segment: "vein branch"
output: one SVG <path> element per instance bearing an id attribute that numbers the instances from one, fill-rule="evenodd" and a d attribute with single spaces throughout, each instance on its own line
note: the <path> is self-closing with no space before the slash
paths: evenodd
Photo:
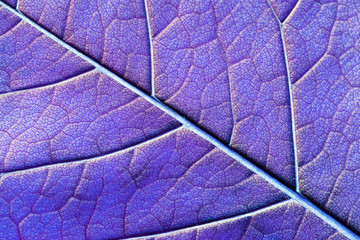
<path id="1" fill-rule="evenodd" d="M 103 153 L 103 154 L 91 157 L 83 158 L 79 158 L 64 162 L 60 162 L 43 165 L 22 169 L 11 170 L 1 173 L 0 174 L 0 178 L 6 175 L 12 174 L 25 171 L 36 169 L 41 169 L 48 168 L 54 166 L 59 166 L 66 165 L 72 163 L 82 163 L 91 161 L 99 159 L 104 157 L 108 157 L 114 155 L 124 152 L 128 151 L 133 150 L 144 145 L 149 144 L 157 140 L 158 140 L 175 133 L 183 129 L 183 126 L 179 126 L 174 128 L 166 132 L 162 133 L 158 135 L 140 142 L 135 143 L 132 145 L 124 147 L 126 148 L 119 149 L 112 151 Z"/>
<path id="2" fill-rule="evenodd" d="M 80 78 L 96 71 L 95 67 L 90 69 L 86 69 L 85 71 L 80 72 L 68 77 L 58 81 L 49 84 L 43 85 L 39 85 L 29 86 L 11 91 L 3 93 L 0 93 L 0 98 L 3 97 L 14 94 L 16 94 L 24 92 L 35 89 L 41 89 L 55 87 L 59 85 L 62 85 L 68 82 L 70 82 L 77 78 Z"/>
<path id="3" fill-rule="evenodd" d="M 218 25 L 217 23 L 216 28 L 217 33 L 216 36 L 218 41 L 221 49 L 222 50 L 224 55 L 227 72 L 227 75 L 229 86 L 230 103 L 232 119 L 233 119 L 233 124 L 230 137 L 229 146 L 232 146 L 235 133 L 236 125 L 236 121 L 234 105 L 234 99 L 232 91 L 233 90 L 232 83 L 230 68 L 230 64 L 228 58 L 226 49 L 224 45 L 219 36 L 218 31 Z M 211 4 L 212 9 L 214 14 L 216 12 L 213 5 Z"/>
<path id="4" fill-rule="evenodd" d="M 231 217 L 223 219 L 219 219 L 209 222 L 192 226 L 182 228 L 159 233 L 157 234 L 151 234 L 140 236 L 128 238 L 125 238 L 129 240 L 135 239 L 134 240 L 158 238 L 159 237 L 173 236 L 176 234 L 184 232 L 188 232 L 198 230 L 203 228 L 216 226 L 219 224 L 224 224 L 228 222 L 231 222 L 256 215 L 267 211 L 273 209 L 280 207 L 289 203 L 292 200 L 287 199 L 282 201 L 281 201 L 253 211 L 246 213 L 241 214 Z"/>
<path id="5" fill-rule="evenodd" d="M 20 12 L 19 8 L 20 2 L 20 0 L 17 0 L 16 3 L 16 10 Z"/>
<path id="6" fill-rule="evenodd" d="M 290 188 L 250 161 L 242 156 L 238 153 L 196 125 L 168 106 L 149 95 L 123 79 L 110 70 L 100 64 L 91 58 L 70 45 L 57 37 L 53 34 L 36 23 L 26 16 L 12 8 L 0 0 L 0 5 L 3 6 L 11 12 L 62 46 L 96 67 L 99 71 L 112 78 L 120 84 L 142 97 L 149 102 L 181 123 L 191 131 L 198 135 L 212 144 L 241 164 L 261 177 L 266 181 L 290 197 L 300 205 L 312 212 L 324 221 L 350 239 L 359 239 L 357 235 L 330 215 L 321 209 L 305 197 Z"/>
<path id="7" fill-rule="evenodd" d="M 291 11 L 286 17 L 283 21 L 283 24 L 288 18 L 289 20 L 290 16 L 292 16 L 294 12 L 295 12 L 299 5 L 301 1 L 302 0 L 297 0 L 296 4 L 295 5 L 292 9 Z"/>
<path id="8" fill-rule="evenodd" d="M 149 38 L 150 51 L 151 65 L 151 96 L 155 98 L 156 98 L 155 83 L 155 76 L 154 63 L 153 42 L 152 31 L 151 27 L 149 11 L 148 6 L 147 0 L 144 0 L 144 1 L 146 16 L 147 25 Z"/>
<path id="9" fill-rule="evenodd" d="M 267 0 L 268 3 L 271 9 L 279 24 L 279 25 L 281 36 L 283 52 L 285 60 L 287 78 L 289 95 L 290 99 L 291 121 L 292 137 L 294 153 L 295 178 L 296 186 L 296 192 L 301 193 L 299 181 L 299 171 L 298 156 L 296 130 L 295 115 L 294 106 L 293 95 L 291 78 L 290 73 L 289 64 L 287 55 L 285 38 L 283 28 L 283 24 L 277 15 L 269 0 Z"/>

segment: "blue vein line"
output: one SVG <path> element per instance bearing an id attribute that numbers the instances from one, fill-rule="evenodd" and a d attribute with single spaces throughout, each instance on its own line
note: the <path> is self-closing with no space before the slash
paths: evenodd
<path id="1" fill-rule="evenodd" d="M 292 9 L 290 13 L 287 15 L 283 21 L 283 22 L 287 21 L 288 17 L 289 19 L 291 15 L 294 15 L 292 14 L 296 11 L 295 10 L 298 6 L 301 1 L 302 0 L 297 0 L 296 4 L 295 5 Z"/>
<path id="2" fill-rule="evenodd" d="M 290 99 L 291 117 L 292 138 L 293 142 L 294 156 L 295 174 L 296 188 L 297 193 L 301 193 L 299 181 L 299 168 L 298 157 L 297 142 L 296 131 L 295 116 L 294 107 L 293 96 L 292 85 L 291 81 L 289 65 L 287 56 L 285 39 L 283 29 L 283 23 L 281 22 L 269 0 L 267 0 L 268 3 L 271 9 L 279 24 L 280 31 L 281 35 L 282 45 L 286 68 L 287 76 L 288 87 Z"/>
<path id="3" fill-rule="evenodd" d="M 230 70 L 228 62 L 227 62 L 228 60 L 226 59 L 226 62 L 228 71 L 228 77 L 230 93 L 231 111 L 233 122 L 233 124 L 231 134 L 229 145 L 230 146 L 232 146 L 235 134 L 236 126 L 236 122 L 235 113 L 234 104 L 233 97 L 234 99 L 232 92 L 232 83 L 230 75 Z M 225 53 L 225 59 L 226 57 L 227 59 L 226 52 Z"/>
<path id="4" fill-rule="evenodd" d="M 222 224 L 230 222 L 233 222 L 247 217 L 251 217 L 258 214 L 283 206 L 292 202 L 294 202 L 292 200 L 288 199 L 275 203 L 247 213 L 243 213 L 236 216 L 225 218 L 226 219 L 215 220 L 211 222 L 204 223 L 193 226 L 186 227 L 182 228 L 159 233 L 133 237 L 125 238 L 119 238 L 121 239 L 134 240 L 149 239 L 159 237 L 174 236 L 174 234 L 176 234 L 184 232 L 188 232 L 209 227 L 217 226 L 218 224 Z"/>
<path id="5" fill-rule="evenodd" d="M 23 92 L 26 92 L 30 90 L 42 89 L 56 87 L 56 86 L 66 84 L 66 83 L 74 81 L 74 79 L 80 78 L 89 74 L 93 73 L 97 71 L 96 68 L 93 68 L 77 74 L 69 77 L 63 80 L 59 80 L 59 81 L 44 85 L 41 85 L 31 86 L 19 89 L 16 89 L 12 91 L 1 93 L 0 94 L 0 98 L 15 94 L 19 94 Z"/>
<path id="6" fill-rule="evenodd" d="M 151 66 L 151 96 L 155 98 L 156 98 L 155 85 L 155 77 L 154 62 L 153 43 L 152 32 L 151 28 L 149 12 L 147 2 L 147 0 L 144 0 L 144 1 L 146 16 L 147 25 L 149 38 L 150 48 Z"/>
<path id="7" fill-rule="evenodd" d="M 221 40 L 218 34 L 218 29 L 219 27 L 217 23 L 216 27 L 216 31 L 217 39 L 223 52 L 225 59 L 226 66 L 227 72 L 227 76 L 229 84 L 230 103 L 231 109 L 231 113 L 233 121 L 233 124 L 230 138 L 229 145 L 230 146 L 232 146 L 235 133 L 236 125 L 236 121 L 234 105 L 232 89 L 232 82 L 230 74 L 230 66 L 226 51 L 226 49 Z M 212 9 L 215 15 L 215 10 L 213 5 L 211 4 Z"/>
<path id="8" fill-rule="evenodd" d="M 162 133 L 158 135 L 133 144 L 124 148 L 115 150 L 110 152 L 108 152 L 102 155 L 87 157 L 88 158 L 74 159 L 69 161 L 63 162 L 57 162 L 44 165 L 36 166 L 23 169 L 17 169 L 4 172 L 0 173 L 0 179 L 6 176 L 24 172 L 29 171 L 45 169 L 53 167 L 57 167 L 67 165 L 74 164 L 78 164 L 90 162 L 108 157 L 114 156 L 119 154 L 133 150 L 140 147 L 154 142 L 158 140 L 176 133 L 181 131 L 181 130 L 185 128 L 181 125 L 179 126 L 174 128 L 166 132 Z"/>
<path id="9" fill-rule="evenodd" d="M 230 148 L 208 133 L 203 130 L 193 123 L 188 120 L 171 108 L 137 88 L 97 62 L 57 37 L 53 34 L 42 27 L 23 14 L 15 10 L 0 0 L 0 4 L 32 26 L 59 44 L 95 66 L 99 71 L 112 78 L 125 87 L 142 97 L 150 103 L 157 107 L 181 123 L 190 130 L 215 146 L 250 170 L 252 171 L 261 177 L 266 181 L 290 197 L 300 205 L 306 208 L 345 236 L 351 239 L 360 239 L 357 235 L 334 218 L 303 196 L 290 188 L 253 163 L 248 160 L 235 151 Z"/>
<path id="10" fill-rule="evenodd" d="M 236 125 L 236 121 L 235 114 L 233 97 L 232 88 L 232 83 L 230 75 L 230 68 L 229 63 L 227 57 L 226 50 L 221 41 L 220 42 L 220 38 L 217 36 L 219 43 L 224 54 L 227 71 L 227 76 L 229 84 L 230 103 L 231 109 L 231 113 L 233 121 L 233 123 L 230 140 L 229 145 L 230 147 L 233 143 L 233 139 L 235 134 Z"/>

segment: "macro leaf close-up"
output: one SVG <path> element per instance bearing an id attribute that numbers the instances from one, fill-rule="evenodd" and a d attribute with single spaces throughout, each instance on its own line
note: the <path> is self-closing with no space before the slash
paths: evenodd
<path id="1" fill-rule="evenodd" d="M 0 239 L 58 240 L 167 239 L 205 240 L 212 239 L 306 239 L 360 239 L 360 1 L 356 0 L 0 0 Z"/>

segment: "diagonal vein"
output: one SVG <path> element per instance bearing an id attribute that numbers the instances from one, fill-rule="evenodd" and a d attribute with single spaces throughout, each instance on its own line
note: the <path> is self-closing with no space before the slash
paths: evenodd
<path id="1" fill-rule="evenodd" d="M 262 213 L 266 211 L 280 207 L 289 203 L 292 200 L 287 199 L 267 206 L 247 213 L 241 214 L 235 216 L 222 219 L 219 219 L 209 222 L 193 226 L 186 227 L 156 234 L 152 234 L 134 237 L 126 238 L 124 239 L 130 240 L 134 240 L 151 239 L 159 237 L 173 236 L 175 234 L 187 231 L 191 231 L 200 229 L 208 227 L 212 227 L 217 225 L 235 221 L 241 219 L 254 216 L 254 215 Z"/>
<path id="2" fill-rule="evenodd" d="M 235 112 L 234 107 L 234 103 L 233 99 L 234 99 L 232 91 L 233 87 L 231 86 L 233 85 L 232 82 L 230 68 L 230 64 L 227 55 L 226 49 L 223 43 L 220 38 L 218 33 L 219 29 L 219 27 L 220 26 L 216 25 L 217 38 L 219 42 L 220 46 L 221 49 L 224 55 L 226 65 L 228 82 L 229 84 L 229 91 L 230 99 L 231 113 L 233 121 L 233 123 L 230 140 L 229 142 L 229 146 L 232 146 L 233 140 L 235 134 L 236 122 Z M 213 5 L 211 4 L 212 9 L 215 15 L 215 10 Z"/>
<path id="3" fill-rule="evenodd" d="M 184 128 L 181 125 L 179 126 L 174 128 L 166 132 L 161 134 L 145 140 L 131 145 L 124 148 L 104 153 L 104 154 L 94 156 L 85 158 L 79 158 L 64 162 L 59 162 L 43 165 L 28 168 L 12 170 L 1 173 L 0 174 L 0 178 L 4 176 L 30 170 L 37 169 L 41 169 L 48 168 L 54 166 L 59 166 L 66 165 L 72 163 L 82 163 L 91 161 L 105 157 L 113 156 L 114 155 L 125 152 L 133 150 L 139 147 L 144 145 L 149 144 L 164 137 L 168 136 L 177 132 Z"/>
<path id="4" fill-rule="evenodd" d="M 241 164 L 261 177 L 266 181 L 293 199 L 293 200 L 313 213 L 321 219 L 350 239 L 360 239 L 357 235 L 330 215 L 321 209 L 305 197 L 287 186 L 253 163 L 223 143 L 219 140 L 202 129 L 195 124 L 185 118 L 174 110 L 163 103 L 152 97 L 120 77 L 88 56 L 78 50 L 69 44 L 60 39 L 50 32 L 42 27 L 20 12 L 15 10 L 0 0 L 0 5 L 3 6 L 11 12 L 62 46 L 96 67 L 99 71 L 112 78 L 125 87 L 142 97 L 147 101 L 160 109 L 181 123 L 190 130 L 209 142 L 229 156 L 237 161 Z"/>
<path id="5" fill-rule="evenodd" d="M 16 94 L 24 92 L 31 90 L 37 89 L 41 89 L 54 87 L 60 85 L 62 85 L 68 82 L 70 82 L 77 78 L 79 78 L 83 76 L 85 76 L 93 72 L 95 72 L 95 68 L 91 68 L 81 72 L 68 77 L 68 78 L 63 79 L 56 82 L 51 83 L 46 85 L 38 85 L 26 87 L 14 90 L 9 92 L 1 93 L 0 94 L 0 98 L 3 97 L 10 95 Z"/>

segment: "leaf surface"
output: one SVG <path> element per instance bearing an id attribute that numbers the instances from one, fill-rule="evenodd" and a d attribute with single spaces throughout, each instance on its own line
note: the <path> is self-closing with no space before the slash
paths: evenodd
<path id="1" fill-rule="evenodd" d="M 2 223 L 1 232 L 7 232 L 12 239 L 25 238 L 36 238 L 40 235 L 45 239 L 106 239 L 142 235 L 185 227 L 251 211 L 285 199 L 285 195 L 198 136 L 185 129 L 178 129 L 151 140 L 128 149 L 103 156 L 65 164 L 57 164 L 9 174 L 2 177 L 0 186 L 2 211 Z"/>
<path id="2" fill-rule="evenodd" d="M 151 92 L 150 59 L 149 44 L 149 40 L 146 23 L 146 16 L 143 2 L 138 0 L 134 1 L 123 0 L 119 1 L 89 1 L 79 0 L 75 1 L 67 0 L 55 1 L 39 0 L 35 1 L 29 0 L 30 1 L 19 1 L 19 10 L 65 41 L 82 51 L 105 66 L 111 69 L 120 76 L 127 79 L 136 86 L 147 92 Z"/>
<path id="3" fill-rule="evenodd" d="M 168 1 L 149 1 L 150 17 L 153 29 L 153 35 L 155 62 L 155 84 L 156 96 L 170 106 L 178 110 L 197 123 L 223 140 L 242 153 L 290 184 L 294 184 L 294 170 L 289 101 L 286 76 L 286 71 L 278 22 L 269 7 L 267 1 L 258 1 L 255 7 L 252 1 L 221 1 L 215 4 L 211 1 L 203 1 L 199 4 L 191 4 L 175 1 L 171 4 L 164 4 Z M 174 10 L 170 11 L 165 6 L 171 5 Z"/>
<path id="4" fill-rule="evenodd" d="M 0 74 L 1 78 L 0 89 L 0 93 L 10 92 L 25 89 L 34 88 L 61 81 L 91 70 L 93 66 L 77 57 L 72 53 L 63 48 L 35 29 L 30 27 L 19 18 L 11 14 L 5 8 L 0 8 L 1 20 L 1 27 L 0 31 L 2 44 L 1 47 L 0 60 L 2 63 L 0 67 Z"/>
<path id="5" fill-rule="evenodd" d="M 0 228 L 7 239 L 115 239 L 119 238 L 168 239 L 255 239 L 333 239 L 356 238 L 359 231 L 357 180 L 357 92 L 358 10 L 358 2 L 270 0 L 248 1 L 201 1 L 197 2 L 137 0 L 126 1 L 44 0 L 19 0 L 0 7 L 0 137 L 1 141 Z"/>

